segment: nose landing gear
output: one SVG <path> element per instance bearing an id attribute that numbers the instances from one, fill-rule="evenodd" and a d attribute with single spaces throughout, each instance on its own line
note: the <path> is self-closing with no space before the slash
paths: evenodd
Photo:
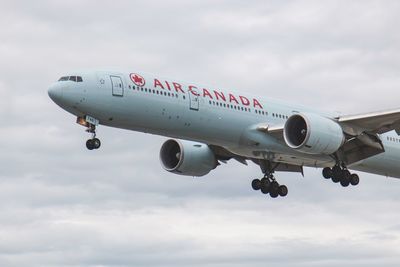
<path id="1" fill-rule="evenodd" d="M 101 145 L 101 141 L 97 138 L 96 137 L 96 127 L 99 123 L 99 121 L 89 116 L 84 117 L 86 118 L 80 117 L 77 118 L 77 123 L 81 125 L 86 127 L 86 132 L 90 133 L 92 136 L 92 138 L 87 140 L 86 143 L 86 147 L 88 150 L 92 150 L 99 149 Z"/>
<path id="2" fill-rule="evenodd" d="M 86 146 L 88 150 L 90 150 L 99 149 L 101 145 L 101 141 L 97 138 L 96 137 L 96 126 L 94 125 L 90 125 L 90 127 L 88 127 L 86 131 L 92 134 L 92 138 L 87 140 L 86 142 Z"/>

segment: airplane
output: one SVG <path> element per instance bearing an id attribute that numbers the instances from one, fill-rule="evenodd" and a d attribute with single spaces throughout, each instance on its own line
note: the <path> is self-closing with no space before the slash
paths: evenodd
<path id="1" fill-rule="evenodd" d="M 166 171 L 176 174 L 195 177 L 204 176 L 221 164 L 233 159 L 246 165 L 250 162 L 259 165 L 263 177 L 252 180 L 251 185 L 253 189 L 274 198 L 287 196 L 288 187 L 280 184 L 275 177 L 275 172 L 295 172 L 304 175 L 303 167 L 322 168 L 322 176 L 345 187 L 358 185 L 360 180 L 358 174 L 349 171 L 353 170 L 376 174 L 389 177 L 400 178 L 400 109 L 356 115 L 341 115 L 337 112 L 323 111 L 313 108 L 240 92 L 178 81 L 140 72 L 127 72 L 100 70 L 74 72 L 63 76 L 49 87 L 48 95 L 57 105 L 74 115 L 78 124 L 84 126 L 91 137 L 85 142 L 88 150 L 100 149 L 101 143 L 96 134 L 96 129 L 100 125 L 159 135 L 170 138 L 162 144 L 159 155 L 161 164 Z"/>

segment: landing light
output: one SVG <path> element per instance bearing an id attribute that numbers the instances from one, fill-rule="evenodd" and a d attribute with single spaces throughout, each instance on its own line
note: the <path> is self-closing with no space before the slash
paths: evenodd
<path id="1" fill-rule="evenodd" d="M 81 117 L 77 117 L 77 121 L 76 122 L 81 125 L 87 127 L 89 127 L 89 123 L 84 119 L 86 118 Z"/>

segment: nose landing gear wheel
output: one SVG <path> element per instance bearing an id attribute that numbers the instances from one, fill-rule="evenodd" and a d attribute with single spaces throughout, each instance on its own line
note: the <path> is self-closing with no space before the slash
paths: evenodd
<path id="1" fill-rule="evenodd" d="M 93 140 L 91 139 L 90 139 L 86 141 L 86 146 L 88 150 L 93 150 L 94 148 Z"/>
<path id="2" fill-rule="evenodd" d="M 94 138 L 93 141 L 94 147 L 95 149 L 99 149 L 101 145 L 101 141 L 97 138 Z"/>
<path id="3" fill-rule="evenodd" d="M 86 145 L 87 149 L 91 150 L 98 149 L 100 148 L 101 144 L 100 140 L 97 138 L 92 138 L 94 139 L 90 139 L 86 141 Z"/>

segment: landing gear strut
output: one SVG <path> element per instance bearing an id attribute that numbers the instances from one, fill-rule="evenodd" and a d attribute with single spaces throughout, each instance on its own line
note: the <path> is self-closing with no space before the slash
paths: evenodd
<path id="1" fill-rule="evenodd" d="M 88 116 L 84 117 L 86 118 L 80 117 L 77 118 L 77 123 L 81 125 L 86 127 L 86 132 L 90 133 L 92 136 L 91 138 L 86 141 L 86 148 L 89 150 L 99 149 L 101 145 L 101 141 L 97 138 L 96 137 L 96 127 L 98 124 L 98 120 Z"/>
<path id="2" fill-rule="evenodd" d="M 92 134 L 92 138 L 87 140 L 86 143 L 86 148 L 90 150 L 99 149 L 101 145 L 101 141 L 97 138 L 96 137 L 96 126 L 94 125 L 90 125 L 90 127 L 88 127 L 86 131 Z"/>
<path id="3" fill-rule="evenodd" d="M 323 169 L 322 173 L 324 178 L 329 179 L 333 179 L 331 180 L 335 183 L 340 183 L 343 187 L 347 187 L 351 185 L 355 186 L 359 184 L 359 177 L 357 174 L 353 174 L 344 166 L 339 165 L 341 164 L 337 164 L 332 168 L 327 167 Z"/>
<path id="4" fill-rule="evenodd" d="M 288 190 L 287 186 L 283 185 L 280 185 L 276 180 L 273 174 L 275 168 L 271 168 L 270 163 L 266 164 L 265 162 L 261 162 L 260 165 L 261 169 L 263 170 L 264 176 L 262 179 L 254 179 L 252 182 L 252 187 L 255 191 L 259 190 L 264 194 L 269 194 L 271 198 L 276 198 L 279 196 L 284 197 L 288 194 Z"/>

